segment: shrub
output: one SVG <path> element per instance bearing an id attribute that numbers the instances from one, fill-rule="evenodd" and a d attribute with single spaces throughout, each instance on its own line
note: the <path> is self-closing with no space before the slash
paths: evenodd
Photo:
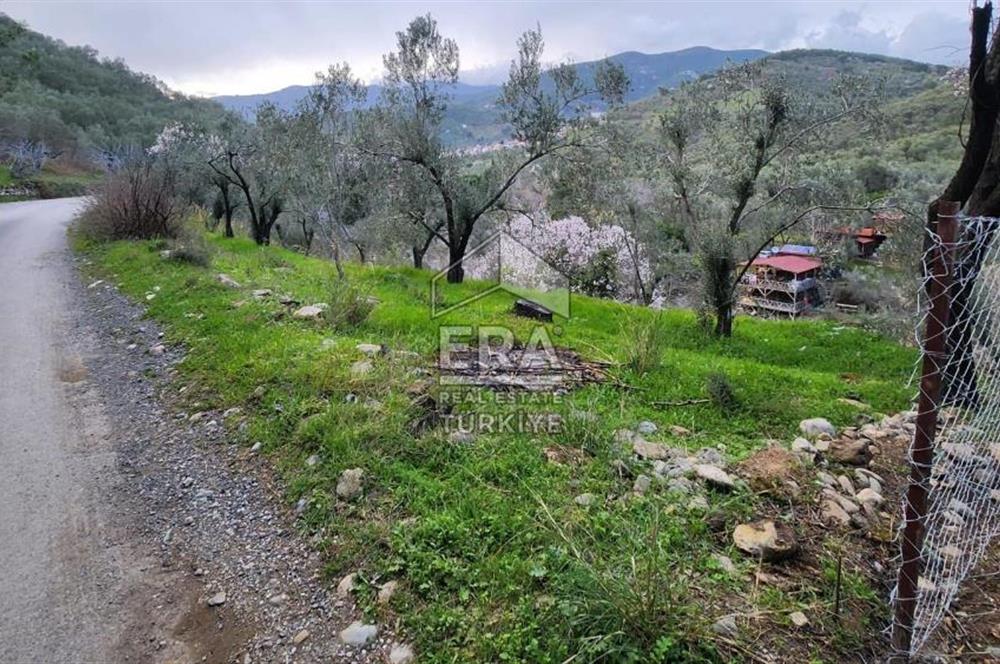
<path id="1" fill-rule="evenodd" d="M 622 328 L 622 335 L 626 342 L 626 366 L 637 374 L 643 374 L 654 370 L 660 367 L 669 332 L 669 326 L 663 312 L 657 311 L 650 316 L 641 321 L 632 323 Z"/>
<path id="2" fill-rule="evenodd" d="M 176 175 L 171 169 L 152 160 L 143 160 L 108 176 L 106 180 L 95 189 L 80 218 L 80 228 L 84 235 L 94 240 L 105 241 L 132 239 L 175 238 L 181 231 L 185 207 L 175 194 Z"/>
<path id="3" fill-rule="evenodd" d="M 186 228 L 178 238 L 168 243 L 167 256 L 169 260 L 205 267 L 210 267 L 212 255 L 211 249 L 202 234 Z"/>
<path id="4" fill-rule="evenodd" d="M 325 318 L 335 329 L 342 330 L 356 328 L 366 321 L 377 301 L 371 296 L 353 284 L 344 280 L 336 280 L 331 291 L 329 306 L 325 313 Z"/>
<path id="5" fill-rule="evenodd" d="M 738 405 L 738 401 L 736 397 L 735 391 L 728 377 L 723 373 L 718 372 L 707 375 L 707 379 L 706 389 L 714 404 L 724 411 L 733 411 Z"/>

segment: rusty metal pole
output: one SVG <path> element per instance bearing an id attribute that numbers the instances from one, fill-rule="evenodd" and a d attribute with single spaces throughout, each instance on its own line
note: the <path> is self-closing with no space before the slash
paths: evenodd
<path id="1" fill-rule="evenodd" d="M 960 203 L 941 200 L 938 209 L 938 232 L 940 244 L 931 256 L 929 294 L 929 314 L 925 325 L 920 389 L 915 432 L 910 449 L 911 473 L 904 508 L 905 523 L 901 540 L 901 564 L 898 576 L 895 611 L 892 633 L 893 654 L 889 661 L 900 663 L 909 661 L 918 589 L 918 579 L 923 567 L 922 550 L 928 499 L 930 473 L 934 455 L 934 442 L 937 425 L 942 370 L 946 360 L 946 341 L 950 304 L 950 289 L 952 281 L 953 253 Z"/>

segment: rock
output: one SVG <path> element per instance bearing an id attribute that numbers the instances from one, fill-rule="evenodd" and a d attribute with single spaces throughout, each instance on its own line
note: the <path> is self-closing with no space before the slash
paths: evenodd
<path id="1" fill-rule="evenodd" d="M 701 495 L 694 495 L 689 501 L 687 505 L 687 510 L 698 511 L 706 511 L 710 508 L 706 498 Z"/>
<path id="2" fill-rule="evenodd" d="M 260 442 L 255 442 L 251 448 L 250 447 L 250 452 L 252 453 L 256 453 L 260 451 L 262 447 L 262 443 Z"/>
<path id="3" fill-rule="evenodd" d="M 317 465 L 320 461 L 320 457 L 314 453 L 306 459 L 305 463 L 307 467 L 313 467 Z"/>
<path id="4" fill-rule="evenodd" d="M 356 349 L 369 357 L 373 357 L 387 353 L 384 345 L 365 343 L 356 344 Z"/>
<path id="5" fill-rule="evenodd" d="M 236 416 L 242 414 L 242 408 L 238 406 L 235 406 L 225 410 L 222 414 L 222 419 L 229 419 Z"/>
<path id="6" fill-rule="evenodd" d="M 718 635 L 731 638 L 737 635 L 739 630 L 734 615 L 726 615 L 716 620 L 712 626 L 712 631 Z"/>
<path id="7" fill-rule="evenodd" d="M 726 462 L 724 457 L 720 451 L 714 448 L 705 447 L 700 449 L 696 454 L 697 460 L 705 464 L 723 467 Z"/>
<path id="8" fill-rule="evenodd" d="M 252 296 L 257 299 L 263 299 L 271 296 L 273 292 L 269 289 L 257 289 L 252 291 Z"/>
<path id="9" fill-rule="evenodd" d="M 650 421 L 641 421 L 635 428 L 636 432 L 643 435 L 650 435 L 655 433 L 658 429 L 657 425 Z"/>
<path id="10" fill-rule="evenodd" d="M 166 351 L 166 346 L 162 344 L 153 345 L 149 350 L 150 355 L 158 356 L 163 355 Z"/>
<path id="11" fill-rule="evenodd" d="M 850 479 L 845 475 L 838 475 L 837 480 L 838 484 L 844 493 L 849 496 L 854 496 L 856 492 L 853 484 Z"/>
<path id="12" fill-rule="evenodd" d="M 656 476 L 661 478 L 678 477 L 689 475 L 694 472 L 694 464 L 690 459 L 684 458 L 678 458 L 666 461 L 660 460 L 654 461 L 653 466 L 653 471 Z"/>
<path id="13" fill-rule="evenodd" d="M 668 480 L 666 488 L 668 492 L 672 492 L 685 495 L 690 494 L 694 489 L 692 482 L 688 479 L 684 477 L 673 477 Z"/>
<path id="14" fill-rule="evenodd" d="M 574 498 L 574 502 L 578 505 L 583 507 L 587 507 L 591 505 L 595 499 L 594 494 L 590 493 L 586 493 L 578 495 Z"/>
<path id="15" fill-rule="evenodd" d="M 817 472 L 817 478 L 822 485 L 833 488 L 837 485 L 836 478 L 832 475 L 822 471 Z"/>
<path id="16" fill-rule="evenodd" d="M 822 504 L 821 509 L 821 517 L 824 522 L 834 525 L 841 526 L 847 526 L 850 522 L 850 515 L 840 506 L 838 502 L 832 499 L 825 499 Z"/>
<path id="17" fill-rule="evenodd" d="M 219 592 L 211 596 L 207 601 L 207 605 L 213 607 L 220 606 L 226 603 L 227 597 L 225 592 Z"/>
<path id="18" fill-rule="evenodd" d="M 336 485 L 336 493 L 339 498 L 346 500 L 352 500 L 361 494 L 364 475 L 363 469 L 358 468 L 344 470 L 341 474 Z"/>
<path id="19" fill-rule="evenodd" d="M 268 602 L 273 605 L 280 605 L 285 603 L 288 599 L 288 594 L 283 593 L 273 595 L 268 598 Z"/>
<path id="20" fill-rule="evenodd" d="M 851 440 L 847 439 L 838 439 L 830 442 L 829 449 L 827 453 L 831 460 L 841 463 L 856 466 L 862 466 L 866 465 L 870 462 L 872 455 L 870 448 L 871 444 L 868 440 L 864 439 Z"/>
<path id="21" fill-rule="evenodd" d="M 633 484 L 633 491 L 638 494 L 644 494 L 650 487 L 652 479 L 648 476 L 641 473 L 635 480 Z"/>
<path id="22" fill-rule="evenodd" d="M 104 283 L 104 279 L 100 279 L 91 283 L 86 287 L 89 289 L 93 289 L 99 286 Z"/>
<path id="23" fill-rule="evenodd" d="M 397 590 L 399 583 L 395 580 L 387 582 L 381 586 L 377 596 L 377 599 L 380 604 L 387 604 L 391 599 Z"/>
<path id="24" fill-rule="evenodd" d="M 663 445 L 657 443 L 653 443 L 640 439 L 632 442 L 633 451 L 639 458 L 649 460 L 662 460 L 669 457 L 669 449 Z"/>
<path id="25" fill-rule="evenodd" d="M 328 307 L 328 305 L 321 303 L 311 305 L 307 305 L 300 308 L 293 312 L 293 318 L 305 320 L 316 320 L 322 317 L 323 314 Z"/>
<path id="26" fill-rule="evenodd" d="M 228 287 L 233 288 L 241 288 L 241 285 L 231 277 L 228 275 L 220 272 L 217 276 L 217 280 L 222 284 Z"/>
<path id="27" fill-rule="evenodd" d="M 299 645 L 309 638 L 310 633 L 307 629 L 302 629 L 294 635 L 291 642 L 295 645 Z"/>
<path id="28" fill-rule="evenodd" d="M 871 407 L 867 404 L 858 400 L 849 398 L 838 398 L 837 401 L 842 404 L 847 405 L 860 410 L 867 410 Z"/>
<path id="29" fill-rule="evenodd" d="M 792 557 L 798 553 L 798 544 L 792 530 L 786 525 L 769 520 L 760 520 L 754 522 L 738 525 L 733 533 L 733 540 L 738 549 L 750 555 L 760 558 L 766 562 L 778 562 Z"/>
<path id="30" fill-rule="evenodd" d="M 856 498 L 863 504 L 870 504 L 874 506 L 879 506 L 884 502 L 884 498 L 877 492 L 870 488 L 865 488 L 857 493 Z"/>
<path id="31" fill-rule="evenodd" d="M 837 435 L 837 429 L 825 418 L 812 418 L 801 421 L 799 427 L 800 431 L 807 437 L 816 437 L 822 434 L 826 434 L 832 437 Z"/>
<path id="32" fill-rule="evenodd" d="M 350 573 L 342 578 L 337 587 L 337 594 L 341 597 L 348 597 L 354 589 L 357 576 L 357 573 Z"/>
<path id="33" fill-rule="evenodd" d="M 803 628 L 809 624 L 809 619 L 804 613 L 799 611 L 796 611 L 789 614 L 789 618 L 793 625 L 798 628 Z"/>
<path id="34" fill-rule="evenodd" d="M 811 442 L 804 438 L 798 437 L 792 441 L 791 448 L 792 452 L 808 454 L 810 455 L 814 454 L 818 451 Z"/>
<path id="35" fill-rule="evenodd" d="M 690 430 L 684 427 L 677 425 L 673 425 L 669 429 L 672 436 L 678 437 L 683 437 L 687 436 L 691 434 Z"/>
<path id="36" fill-rule="evenodd" d="M 378 626 L 370 624 L 365 624 L 359 621 L 355 621 L 346 628 L 340 632 L 339 637 L 344 644 L 354 646 L 360 646 L 365 644 L 374 639 L 378 632 Z"/>
<path id="37" fill-rule="evenodd" d="M 412 664 L 415 658 L 415 654 L 411 646 L 407 644 L 398 643 L 393 645 L 389 653 L 389 660 L 390 664 Z"/>
<path id="38" fill-rule="evenodd" d="M 816 451 L 821 453 L 825 453 L 829 450 L 830 444 L 830 440 L 826 439 L 817 439 L 815 443 L 815 447 Z"/>
<path id="39" fill-rule="evenodd" d="M 695 473 L 698 477 L 704 480 L 713 487 L 725 490 L 730 490 L 735 488 L 735 482 L 731 476 L 720 468 L 716 466 L 708 464 L 698 464 L 694 466 Z"/>
<path id="40" fill-rule="evenodd" d="M 713 554 L 712 557 L 727 574 L 737 574 L 737 568 L 730 558 L 721 554 Z"/>
<path id="41" fill-rule="evenodd" d="M 350 373 L 352 377 L 357 378 L 365 376 L 373 371 L 374 365 L 370 360 L 360 360 L 353 363 L 350 368 Z"/>

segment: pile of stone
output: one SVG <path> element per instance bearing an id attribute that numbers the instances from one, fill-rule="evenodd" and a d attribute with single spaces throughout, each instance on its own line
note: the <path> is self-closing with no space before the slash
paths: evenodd
<path id="1" fill-rule="evenodd" d="M 884 418 L 878 423 L 869 423 L 859 427 L 849 427 L 839 431 L 824 418 L 804 419 L 799 425 L 804 437 L 796 438 L 791 444 L 792 452 L 817 467 L 816 479 L 821 488 L 818 500 L 822 519 L 831 526 L 869 529 L 881 519 L 888 520 L 891 516 L 883 511 L 885 503 L 884 492 L 885 480 L 868 468 L 873 456 L 880 454 L 882 444 L 907 444 L 914 432 L 915 413 L 911 411 Z"/>
<path id="2" fill-rule="evenodd" d="M 664 487 L 666 491 L 682 496 L 689 497 L 688 508 L 705 510 L 709 507 L 703 491 L 708 488 L 720 491 L 732 491 L 742 484 L 740 480 L 726 471 L 727 464 L 723 454 L 717 448 L 705 447 L 693 453 L 686 449 L 669 446 L 665 444 L 648 440 L 645 436 L 654 434 L 658 431 L 655 423 L 642 421 L 632 430 L 624 429 L 618 430 L 615 435 L 616 441 L 624 447 L 623 451 L 640 464 L 646 464 L 648 472 L 635 476 L 632 493 L 642 495 L 656 485 Z M 685 437 L 691 433 L 682 427 L 676 426 L 669 429 L 673 437 Z"/>

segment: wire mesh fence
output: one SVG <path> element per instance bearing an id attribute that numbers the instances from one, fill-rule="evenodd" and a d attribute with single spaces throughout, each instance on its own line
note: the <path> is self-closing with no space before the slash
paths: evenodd
<path id="1" fill-rule="evenodd" d="M 921 373 L 916 435 L 910 449 L 911 482 L 903 503 L 904 521 L 900 536 L 901 549 L 900 572 L 894 594 L 893 646 L 897 657 L 904 661 L 926 648 L 965 581 L 1000 534 L 1000 242 L 995 241 L 1000 220 L 993 218 L 958 218 L 953 208 L 941 215 L 937 231 L 930 234 L 925 261 L 927 275 L 921 291 Z"/>

